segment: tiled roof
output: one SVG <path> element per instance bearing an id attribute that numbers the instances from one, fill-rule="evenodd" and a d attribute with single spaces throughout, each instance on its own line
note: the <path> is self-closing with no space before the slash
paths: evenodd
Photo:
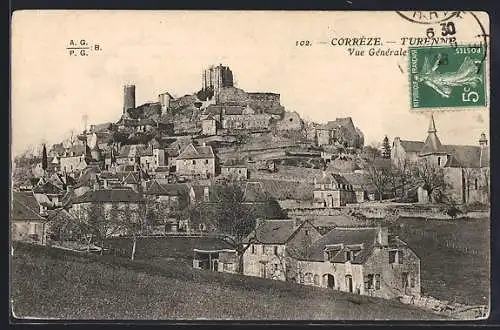
<path id="1" fill-rule="evenodd" d="M 131 158 L 143 156 L 152 156 L 152 148 L 146 145 L 125 145 L 123 146 L 122 146 L 119 152 L 119 156 L 117 157 L 126 158 Z"/>
<path id="2" fill-rule="evenodd" d="M 151 180 L 153 181 L 148 182 L 147 191 L 146 189 L 146 194 L 150 195 L 163 196 L 178 196 L 184 193 L 189 193 L 189 186 L 186 184 L 162 184 L 155 180 Z"/>
<path id="3" fill-rule="evenodd" d="M 209 146 L 194 146 L 193 144 L 189 144 L 180 154 L 177 159 L 191 159 L 210 158 L 214 158 L 215 156 L 211 147 Z"/>
<path id="4" fill-rule="evenodd" d="M 314 189 L 314 185 L 312 183 L 300 182 L 285 181 L 273 180 L 259 180 L 262 184 L 264 190 L 271 196 L 278 200 L 290 199 L 301 200 L 308 200 L 312 198 Z"/>
<path id="5" fill-rule="evenodd" d="M 372 252 L 377 236 L 378 231 L 377 228 L 335 228 L 313 243 L 309 249 L 309 252 L 307 256 L 302 256 L 302 260 L 319 261 L 324 261 L 324 252 L 327 245 L 343 244 L 344 248 L 336 249 L 337 254 L 332 261 L 342 263 L 346 261 L 346 257 L 344 252 L 346 252 L 346 246 L 353 245 L 363 244 L 363 249 L 357 253 L 351 263 L 356 264 L 363 264 Z"/>
<path id="6" fill-rule="evenodd" d="M 12 200 L 11 219 L 14 221 L 44 221 L 45 219 L 39 214 L 40 206 L 32 192 L 13 192 Z"/>
<path id="7" fill-rule="evenodd" d="M 33 188 L 33 192 L 39 194 L 62 194 L 63 192 L 63 190 L 53 184 L 54 183 L 48 182 L 46 182 Z"/>
<path id="8" fill-rule="evenodd" d="M 136 184 L 140 183 L 140 177 L 139 172 L 129 172 L 124 178 L 123 180 L 122 180 L 124 184 Z"/>
<path id="9" fill-rule="evenodd" d="M 265 244 L 284 244 L 290 237 L 294 232 L 296 228 L 295 224 L 295 220 L 291 219 L 273 219 L 271 220 L 267 220 L 257 227 L 244 241 L 248 242 L 253 239 L 260 243 Z"/>
<path id="10" fill-rule="evenodd" d="M 400 143 L 406 152 L 420 152 L 422 149 L 424 145 L 424 142 L 422 141 L 416 141 L 404 140 L 400 140 Z"/>
<path id="11" fill-rule="evenodd" d="M 46 213 L 48 213 L 47 220 L 52 221 L 64 221 L 68 222 L 74 220 L 76 220 L 75 219 L 72 214 L 67 211 L 64 209 L 58 209 L 54 210 L 51 210 Z"/>
<path id="12" fill-rule="evenodd" d="M 480 146 L 454 145 L 446 145 L 442 147 L 452 155 L 445 166 L 448 167 L 458 167 L 473 168 L 477 168 L 481 167 L 480 160 L 481 150 Z M 487 161 L 489 162 L 489 156 Z"/>
<path id="13" fill-rule="evenodd" d="M 318 179 L 317 178 L 317 183 L 318 183 L 331 184 L 329 183 L 348 185 L 349 183 L 342 175 L 334 173 L 326 174 L 325 172 L 325 175 Z"/>
<path id="14" fill-rule="evenodd" d="M 108 189 L 92 190 L 88 191 L 82 195 L 74 199 L 73 204 L 84 203 L 102 203 L 125 202 L 130 202 L 137 203 L 143 201 L 142 197 L 137 193 L 131 189 L 124 189 Z"/>
<path id="15" fill-rule="evenodd" d="M 347 174 L 343 174 L 343 177 L 353 186 L 354 190 L 359 190 L 361 189 L 370 193 L 373 193 L 377 191 L 376 187 L 372 182 L 369 175 L 366 173 L 345 173 Z"/>
<path id="16" fill-rule="evenodd" d="M 326 123 L 326 128 L 329 129 L 335 129 L 339 127 L 339 126 L 344 127 L 350 130 L 355 130 L 355 128 L 351 117 L 347 117 L 345 118 L 336 118 L 336 120 L 334 121 L 328 121 L 327 125 Z"/>

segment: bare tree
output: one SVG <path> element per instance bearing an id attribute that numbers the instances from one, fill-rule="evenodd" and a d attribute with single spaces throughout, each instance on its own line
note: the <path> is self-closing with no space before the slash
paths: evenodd
<path id="1" fill-rule="evenodd" d="M 369 180 L 374 185 L 376 190 L 379 195 L 379 200 L 382 201 L 384 192 L 389 186 L 393 177 L 392 173 L 390 168 L 385 167 L 376 165 L 372 163 L 373 164 L 367 164 L 366 168 Z"/>
<path id="2" fill-rule="evenodd" d="M 424 158 L 413 164 L 412 169 L 413 176 L 423 182 L 423 187 L 427 192 L 429 197 L 431 197 L 433 192 L 438 190 L 442 190 L 443 194 L 446 186 L 443 169 L 436 164 L 431 162 Z"/>

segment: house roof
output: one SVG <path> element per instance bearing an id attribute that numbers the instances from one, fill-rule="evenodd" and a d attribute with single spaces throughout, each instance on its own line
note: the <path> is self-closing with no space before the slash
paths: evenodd
<path id="1" fill-rule="evenodd" d="M 299 182 L 288 181 L 272 180 L 260 180 L 263 186 L 263 189 L 271 196 L 278 200 L 290 199 L 301 200 L 310 200 L 313 195 L 314 187 L 313 183 Z"/>
<path id="2" fill-rule="evenodd" d="M 123 188 L 117 189 L 106 189 L 92 190 L 88 191 L 82 195 L 77 197 L 73 200 L 73 204 L 86 203 L 102 203 L 125 202 L 130 202 L 135 203 L 142 202 L 143 200 L 140 194 L 137 193 L 131 189 Z"/>
<path id="3" fill-rule="evenodd" d="M 401 140 L 400 140 L 400 143 L 403 148 L 406 152 L 420 152 L 422 149 L 424 145 L 424 142 L 422 141 Z"/>
<path id="4" fill-rule="evenodd" d="M 374 193 L 377 191 L 376 187 L 372 182 L 372 181 L 367 173 L 345 173 L 347 174 L 343 174 L 343 177 L 353 186 L 354 190 L 363 190 L 369 193 Z"/>
<path id="5" fill-rule="evenodd" d="M 52 194 L 56 195 L 61 194 L 63 193 L 63 189 L 60 188 L 55 185 L 51 182 L 49 181 L 37 186 L 33 188 L 33 192 L 39 194 Z"/>
<path id="6" fill-rule="evenodd" d="M 118 157 L 123 158 L 133 158 L 143 156 L 150 156 L 154 153 L 152 153 L 152 148 L 146 145 L 142 145 L 138 144 L 140 145 L 125 145 L 120 148 L 119 155 Z"/>
<path id="7" fill-rule="evenodd" d="M 11 219 L 14 221 L 45 221 L 45 219 L 39 214 L 40 206 L 32 192 L 13 192 L 12 198 Z"/>
<path id="8" fill-rule="evenodd" d="M 317 179 L 316 183 L 329 184 L 331 183 L 336 184 L 342 184 L 347 185 L 350 183 L 341 175 L 336 173 L 332 173 L 328 174 L 325 173 L 321 178 Z"/>
<path id="9" fill-rule="evenodd" d="M 215 158 L 213 151 L 211 146 L 195 146 L 191 143 L 183 150 L 177 158 L 178 159 L 194 159 Z"/>
<path id="10" fill-rule="evenodd" d="M 210 202 L 214 203 L 219 201 L 221 193 L 225 187 L 224 185 L 212 184 L 214 185 L 192 185 L 192 187 L 194 191 L 195 198 L 198 202 L 199 201 L 203 200 L 204 192 L 205 188 L 208 188 L 209 194 L 209 202 Z"/>
<path id="11" fill-rule="evenodd" d="M 325 249 L 328 245 L 343 244 L 343 248 L 333 249 L 338 252 L 335 256 L 332 261 L 342 263 L 346 261 L 345 251 L 350 249 L 346 246 L 362 244 L 363 247 L 350 263 L 357 264 L 363 264 L 371 254 L 376 241 L 378 231 L 377 228 L 366 228 L 335 228 L 316 241 L 310 246 L 308 256 L 303 255 L 300 259 L 314 261 L 324 261 L 324 255 Z"/>
<path id="12" fill-rule="evenodd" d="M 355 128 L 351 117 L 346 117 L 344 118 L 336 118 L 336 120 L 334 121 L 328 121 L 327 125 L 326 123 L 326 128 L 329 129 L 335 129 L 339 127 L 344 127 L 350 130 L 354 130 L 355 132 Z"/>
<path id="13" fill-rule="evenodd" d="M 244 242 L 249 242 L 253 238 L 258 242 L 264 244 L 285 244 L 286 242 L 294 232 L 296 228 L 295 224 L 295 220 L 291 219 L 273 219 L 269 220 L 266 220 L 260 225 L 251 233 L 247 237 Z"/>
<path id="14" fill-rule="evenodd" d="M 480 164 L 481 154 L 481 146 L 455 145 L 444 145 L 444 149 L 452 155 L 448 161 L 445 166 L 448 167 L 457 167 L 474 168 L 478 168 L 485 164 L 489 163 L 489 153 L 485 153 L 487 159 L 483 160 L 483 164 Z"/>
<path id="15" fill-rule="evenodd" d="M 178 196 L 184 193 L 188 193 L 190 187 L 186 184 L 168 184 L 160 183 L 155 180 L 151 180 L 147 185 L 146 194 L 150 195 L 163 196 Z"/>

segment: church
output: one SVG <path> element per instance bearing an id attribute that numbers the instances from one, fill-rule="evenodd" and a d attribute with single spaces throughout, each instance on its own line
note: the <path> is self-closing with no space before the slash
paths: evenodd
<path id="1" fill-rule="evenodd" d="M 490 162 L 488 140 L 485 133 L 481 134 L 477 145 L 443 145 L 438 137 L 435 122 L 431 114 L 426 141 L 415 141 L 403 140 L 399 137 L 395 137 L 392 147 L 391 154 L 392 165 L 399 166 L 407 161 L 412 163 L 425 160 L 434 165 L 443 168 L 445 181 L 448 193 L 455 202 L 462 204 L 468 204 L 477 202 L 485 204 L 490 204 Z M 426 197 L 419 194 L 419 201 L 425 200 Z"/>

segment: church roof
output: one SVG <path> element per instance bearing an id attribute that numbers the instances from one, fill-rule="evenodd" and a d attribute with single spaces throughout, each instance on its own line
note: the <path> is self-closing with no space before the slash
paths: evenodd
<path id="1" fill-rule="evenodd" d="M 422 149 L 425 143 L 422 141 L 416 141 L 404 140 L 400 140 L 400 143 L 403 148 L 406 152 L 420 152 Z"/>

